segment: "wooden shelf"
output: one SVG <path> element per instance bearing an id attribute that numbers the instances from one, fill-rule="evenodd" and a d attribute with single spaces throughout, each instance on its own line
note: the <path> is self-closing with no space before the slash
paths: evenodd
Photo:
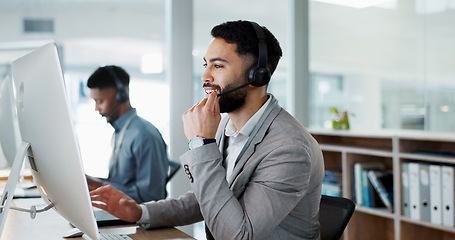
<path id="1" fill-rule="evenodd" d="M 384 208 L 370 208 L 362 206 L 357 206 L 354 214 L 343 235 L 343 240 L 364 239 L 389 239 L 400 240 L 423 239 L 455 239 L 455 227 L 448 227 L 412 219 L 402 216 L 401 203 L 401 162 L 420 162 L 451 165 L 455 167 L 455 134 L 449 133 L 432 133 L 417 131 L 390 131 L 372 132 L 324 130 L 309 130 L 319 143 L 323 152 L 326 169 L 335 169 L 342 170 L 343 197 L 351 198 L 353 190 L 352 175 L 352 167 L 355 163 L 364 162 L 382 162 L 386 169 L 393 170 L 394 178 L 394 213 L 390 212 Z"/>
<path id="2" fill-rule="evenodd" d="M 429 162 L 442 163 L 454 164 L 455 162 L 455 157 L 449 157 L 431 156 L 422 154 L 404 153 L 400 153 L 399 156 L 399 158 L 403 159 L 412 160 L 416 160 Z"/>
<path id="3" fill-rule="evenodd" d="M 371 208 L 359 206 L 357 208 L 356 206 L 356 211 L 362 212 L 366 214 L 369 214 L 383 217 L 392 219 L 394 218 L 394 214 L 390 212 L 385 208 Z"/>
<path id="4" fill-rule="evenodd" d="M 395 233 L 394 219 L 389 218 L 385 218 L 381 216 L 373 214 L 361 212 L 362 211 L 355 211 L 344 233 L 344 238 L 347 239 L 394 239 Z"/>
<path id="5" fill-rule="evenodd" d="M 390 151 L 379 150 L 364 148 L 356 147 L 344 146 L 328 144 L 320 144 L 321 150 L 325 151 L 344 152 L 354 153 L 367 155 L 378 156 L 388 157 L 392 157 L 392 152 Z"/>
<path id="6" fill-rule="evenodd" d="M 443 225 L 438 225 L 423 221 L 416 220 L 401 216 L 400 219 L 403 222 L 405 222 L 410 224 L 417 225 L 425 227 L 435 229 L 433 230 L 444 231 L 450 233 L 454 233 L 455 235 L 455 228 L 451 227 L 441 226 Z"/>

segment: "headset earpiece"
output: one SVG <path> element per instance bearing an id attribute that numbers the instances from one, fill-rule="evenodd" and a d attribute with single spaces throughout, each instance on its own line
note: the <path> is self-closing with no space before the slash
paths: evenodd
<path id="1" fill-rule="evenodd" d="M 118 90 L 116 94 L 116 98 L 117 102 L 122 103 L 123 103 L 127 102 L 129 98 L 128 95 L 127 91 L 123 88 L 122 88 Z"/>
<path id="2" fill-rule="evenodd" d="M 256 87 L 259 87 L 267 85 L 270 80 L 271 76 L 269 69 L 264 67 L 253 66 L 250 68 L 249 75 L 249 80 L 250 84 Z"/>
<path id="3" fill-rule="evenodd" d="M 258 50 L 259 48 L 258 56 L 258 60 L 257 64 L 252 66 L 249 71 L 248 78 L 250 84 L 256 87 L 259 87 L 267 85 L 269 83 L 271 76 L 270 70 L 267 67 L 267 46 L 265 42 L 265 35 L 263 30 L 258 24 L 254 22 L 250 22 L 253 26 L 255 30 L 258 41 Z"/>
<path id="4" fill-rule="evenodd" d="M 110 74 L 112 78 L 113 78 L 117 88 L 117 92 L 115 96 L 118 103 L 123 103 L 128 101 L 129 99 L 128 93 L 125 89 L 123 84 L 111 66 L 107 66 L 103 68 Z"/>

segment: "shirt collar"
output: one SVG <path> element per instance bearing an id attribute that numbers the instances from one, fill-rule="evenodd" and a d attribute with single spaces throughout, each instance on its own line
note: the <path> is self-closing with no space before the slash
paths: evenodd
<path id="1" fill-rule="evenodd" d="M 131 109 L 121 116 L 113 123 L 110 124 L 114 127 L 115 131 L 116 132 L 120 131 L 124 125 L 125 125 L 128 118 L 132 115 L 136 113 L 136 109 L 134 108 Z"/>
<path id="2" fill-rule="evenodd" d="M 225 135 L 229 137 L 236 136 L 239 134 L 241 134 L 245 136 L 250 136 L 254 128 L 257 124 L 259 120 L 264 113 L 268 105 L 270 104 L 272 98 L 269 94 L 267 102 L 264 105 L 250 118 L 240 131 L 237 131 L 230 118 L 225 128 Z"/>

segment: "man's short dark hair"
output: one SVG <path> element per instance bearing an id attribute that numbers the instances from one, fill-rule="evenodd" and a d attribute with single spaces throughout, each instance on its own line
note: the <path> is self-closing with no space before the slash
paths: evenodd
<path id="1" fill-rule="evenodd" d="M 117 88 L 117 86 L 115 82 L 114 77 L 117 77 L 121 82 L 124 86 L 128 86 L 130 81 L 130 78 L 128 73 L 122 68 L 118 66 L 112 65 L 107 66 L 99 67 L 89 78 L 87 82 L 87 87 L 91 89 L 94 88 L 105 89 L 103 88 L 113 87 Z"/>
<path id="2" fill-rule="evenodd" d="M 224 39 L 228 43 L 233 44 L 237 44 L 236 52 L 240 55 L 251 55 L 257 58 L 259 50 L 258 43 L 259 42 L 257 37 L 256 32 L 252 24 L 248 21 L 238 20 L 240 21 L 231 21 L 223 23 L 214 27 L 211 31 L 211 35 L 215 38 L 220 38 Z M 272 33 L 266 28 L 262 27 L 266 38 L 267 50 L 268 56 L 267 67 L 272 74 L 275 70 L 282 55 L 282 51 L 278 41 Z"/>

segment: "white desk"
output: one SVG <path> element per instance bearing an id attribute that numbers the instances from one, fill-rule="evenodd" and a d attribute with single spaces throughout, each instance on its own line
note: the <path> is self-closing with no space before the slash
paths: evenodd
<path id="1" fill-rule="evenodd" d="M 37 214 L 35 219 L 31 219 L 29 213 L 16 211 L 17 210 L 10 209 L 8 213 L 7 220 L 2 235 L 2 240 L 17 240 L 64 239 L 85 239 L 83 238 L 62 238 L 72 228 L 68 221 L 62 217 L 53 209 Z M 182 239 L 195 239 L 176 228 L 167 228 L 152 230 L 146 230 L 139 228 L 136 225 L 132 224 L 130 225 L 103 227 L 99 228 L 101 233 L 109 233 L 126 234 L 135 240 Z M 21 207 L 25 207 L 24 205 L 40 204 L 41 199 L 14 199 L 13 204 Z"/>

